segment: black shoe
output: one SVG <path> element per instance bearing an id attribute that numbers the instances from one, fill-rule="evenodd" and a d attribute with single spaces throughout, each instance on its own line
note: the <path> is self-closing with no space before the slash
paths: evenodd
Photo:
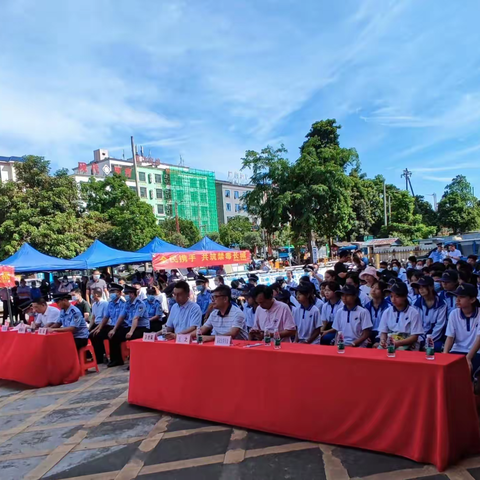
<path id="1" fill-rule="evenodd" d="M 124 364 L 124 362 L 118 362 L 110 361 L 107 366 L 107 368 L 109 368 L 119 366 L 123 366 Z"/>

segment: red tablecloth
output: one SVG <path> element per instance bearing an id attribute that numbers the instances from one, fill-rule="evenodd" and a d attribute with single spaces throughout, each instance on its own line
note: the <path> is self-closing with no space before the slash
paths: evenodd
<path id="1" fill-rule="evenodd" d="M 41 335 L 34 333 L 20 334 L 14 331 L 0 332 L 0 379 L 11 380 L 35 387 L 42 387 L 74 382 L 78 380 L 80 371 L 78 356 L 73 337 L 70 332 Z"/>
<path id="2" fill-rule="evenodd" d="M 348 348 L 344 355 L 337 354 L 336 348 L 297 344 L 282 344 L 282 350 L 266 347 L 242 348 L 248 342 L 236 342 L 232 347 L 217 347 L 212 344 L 196 345 L 178 345 L 173 342 L 149 343 L 137 340 L 130 342 L 131 362 L 129 397 L 130 403 L 178 414 L 324 443 L 355 447 L 403 456 L 419 462 L 433 463 L 440 471 L 463 456 L 480 452 L 480 433 L 474 398 L 466 360 L 461 356 L 437 354 L 434 361 L 427 361 L 424 353 L 399 351 L 394 359 L 387 358 L 386 351 Z"/>

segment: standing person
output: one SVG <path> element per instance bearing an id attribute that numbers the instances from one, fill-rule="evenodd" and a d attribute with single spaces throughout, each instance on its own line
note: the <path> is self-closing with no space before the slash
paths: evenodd
<path id="1" fill-rule="evenodd" d="M 298 284 L 294 279 L 293 277 L 293 273 L 291 270 L 287 270 L 286 273 L 287 278 L 286 283 L 286 285 L 290 290 L 295 288 L 299 285 Z"/>
<path id="2" fill-rule="evenodd" d="M 217 287 L 221 285 L 225 285 L 224 277 L 221 275 L 217 275 L 214 280 L 214 283 L 216 287 Z"/>
<path id="3" fill-rule="evenodd" d="M 10 295 L 8 289 L 6 288 L 1 288 L 0 291 L 0 299 L 2 300 L 3 308 L 3 324 L 5 324 L 7 317 L 8 319 L 9 309 L 9 299 Z"/>
<path id="4" fill-rule="evenodd" d="M 205 342 L 213 341 L 216 335 L 220 335 L 229 336 L 233 339 L 242 340 L 247 340 L 248 336 L 246 329 L 244 313 L 238 308 L 232 308 L 232 300 L 230 287 L 223 285 L 218 287 L 212 292 L 213 310 L 201 330 Z M 192 338 L 197 338 L 195 329 L 192 333 Z"/>
<path id="5" fill-rule="evenodd" d="M 39 287 L 37 287 L 37 283 L 34 281 L 32 281 L 31 286 L 30 298 L 33 299 L 40 298 L 42 295 L 41 291 Z"/>
<path id="6" fill-rule="evenodd" d="M 433 263 L 442 262 L 443 262 L 446 256 L 446 253 L 443 248 L 443 244 L 441 242 L 437 243 L 437 248 L 436 250 L 431 252 L 428 258 L 432 260 Z"/>
<path id="7" fill-rule="evenodd" d="M 444 342 L 444 337 L 447 320 L 447 304 L 437 296 L 434 285 L 434 278 L 425 276 L 420 278 L 416 284 L 412 284 L 412 287 L 418 288 L 420 296 L 416 301 L 414 305 L 420 313 L 425 334 L 431 334 L 435 343 L 434 347 L 436 352 L 441 352 Z M 425 342 L 426 338 L 424 335 L 423 339 Z"/>
<path id="8" fill-rule="evenodd" d="M 42 279 L 40 286 L 40 288 L 41 296 L 46 300 L 44 301 L 49 301 L 50 297 L 50 285 L 47 281 L 46 279 Z"/>
<path id="9" fill-rule="evenodd" d="M 258 305 L 255 315 L 255 320 L 253 328 L 249 331 L 249 338 L 252 340 L 263 340 L 266 328 L 273 333 L 276 327 L 283 342 L 290 342 L 290 338 L 295 335 L 296 328 L 291 311 L 288 305 L 277 301 L 273 296 L 273 291 L 271 287 L 264 285 L 259 285 L 252 290 L 252 295 Z"/>
<path id="10" fill-rule="evenodd" d="M 322 345 L 330 345 L 335 337 L 335 333 L 332 328 L 335 315 L 339 309 L 344 308 L 339 294 L 337 293 L 340 289 L 340 285 L 336 282 L 327 282 L 325 289 L 325 302 L 321 311 L 321 319 L 322 323 L 321 332 L 321 339 L 320 341 Z"/>
<path id="11" fill-rule="evenodd" d="M 210 304 L 212 303 L 211 294 L 208 287 L 209 280 L 202 275 L 198 275 L 196 279 L 196 285 L 197 295 L 196 302 L 199 306 L 202 312 L 202 318 L 204 318 L 206 314 Z"/>
<path id="12" fill-rule="evenodd" d="M 87 297 L 87 292 L 88 276 L 83 275 L 81 279 L 80 286 L 79 286 L 82 292 L 82 296 L 85 300 Z"/>
<path id="13" fill-rule="evenodd" d="M 358 296 L 359 290 L 353 285 L 346 284 L 340 291 L 336 292 L 341 295 L 342 302 L 344 306 L 336 312 L 332 327 L 336 334 L 341 331 L 343 332 L 346 346 L 359 347 L 366 347 L 367 341 L 371 334 L 372 326 L 372 322 L 370 314 L 367 310 L 360 305 L 360 300 Z"/>
<path id="14" fill-rule="evenodd" d="M 402 350 L 419 350 L 419 345 L 418 340 L 419 336 L 424 334 L 421 316 L 417 309 L 409 305 L 408 296 L 408 288 L 402 281 L 391 286 L 386 292 L 390 292 L 390 297 L 392 304 L 383 314 L 380 324 L 379 330 L 380 336 L 380 343 L 379 348 L 387 349 L 387 334 L 392 333 L 396 348 Z"/>
<path id="15" fill-rule="evenodd" d="M 221 276 L 227 275 L 226 271 L 223 265 L 222 266 L 221 264 L 217 270 L 217 275 L 223 275 Z"/>
<path id="16" fill-rule="evenodd" d="M 81 312 L 84 317 L 86 322 L 88 323 L 91 312 L 91 307 L 89 303 L 85 301 L 82 296 L 81 290 L 80 288 L 76 288 L 71 294 L 76 303 L 75 304 L 76 308 Z"/>
<path id="17" fill-rule="evenodd" d="M 460 260 L 461 260 L 461 255 L 462 257 L 461 251 L 456 248 L 455 244 L 450 244 L 448 247 L 448 251 L 446 254 L 447 257 L 451 259 L 454 265 Z"/>
<path id="18" fill-rule="evenodd" d="M 93 289 L 92 313 L 89 328 L 89 337 L 95 350 L 95 356 L 97 363 L 103 363 L 105 350 L 103 341 L 108 338 L 108 331 L 112 328 L 98 328 L 102 323 L 104 318 L 107 314 L 109 302 L 103 299 L 103 291 L 99 288 Z M 88 305 L 85 301 L 84 303 Z"/>
<path id="19" fill-rule="evenodd" d="M 295 343 L 299 343 L 320 344 L 320 331 L 322 324 L 320 317 L 320 311 L 315 305 L 316 298 L 314 293 L 314 289 L 305 284 L 301 284 L 296 289 L 296 299 L 298 302 L 299 306 L 293 309 L 293 316 L 296 327 Z"/>
<path id="20" fill-rule="evenodd" d="M 123 286 L 119 284 L 112 283 L 109 290 L 110 294 L 107 306 L 102 315 L 102 306 L 99 305 L 94 317 L 94 326 L 90 328 L 90 333 L 89 337 L 93 345 L 96 354 L 97 362 L 102 362 L 105 354 L 104 341 L 109 338 L 108 334 L 117 323 L 120 316 L 124 314 L 126 303 L 122 296 Z M 94 289 L 94 298 L 101 299 L 98 301 L 103 301 L 103 291 L 100 289 Z M 102 294 L 99 296 L 99 291 Z"/>
<path id="21" fill-rule="evenodd" d="M 199 275 L 198 274 L 192 267 L 188 267 L 187 269 L 187 273 L 186 275 L 187 279 L 194 280 L 196 280 Z"/>
<path id="22" fill-rule="evenodd" d="M 202 313 L 200 307 L 189 299 L 190 291 L 190 287 L 186 281 L 180 281 L 175 284 L 173 291 L 175 297 L 176 303 L 171 307 L 169 316 L 167 322 L 167 339 L 172 339 L 176 338 L 176 334 L 185 334 L 194 332 L 196 328 L 202 326 Z"/>
<path id="23" fill-rule="evenodd" d="M 345 250 L 341 250 L 339 253 L 339 259 L 335 265 L 334 269 L 336 276 L 336 282 L 341 286 L 345 285 L 348 269 L 346 265 L 350 260 L 350 255 L 349 251 Z"/>
<path id="24" fill-rule="evenodd" d="M 25 279 L 22 277 L 20 281 L 20 283 L 17 289 L 18 305 L 20 305 L 26 302 L 31 299 L 31 289 L 26 283 Z M 19 310 L 20 321 L 25 323 L 26 319 L 25 318 L 25 314 L 24 310 L 20 309 Z"/>
<path id="25" fill-rule="evenodd" d="M 72 332 L 77 351 L 78 350 L 86 346 L 88 342 L 88 328 L 84 318 L 80 311 L 74 306 L 70 304 L 70 294 L 66 293 L 59 293 L 54 296 L 54 300 L 60 309 L 61 309 L 58 321 L 48 328 L 48 332 Z"/>
<path id="26" fill-rule="evenodd" d="M 149 320 L 147 310 L 143 301 L 138 296 L 138 290 L 130 286 L 126 286 L 124 291 L 128 298 L 125 307 L 116 324 L 108 334 L 110 341 L 110 361 L 108 365 L 109 368 L 122 365 L 124 364 L 121 352 L 121 343 L 138 338 L 142 338 L 144 333 L 148 331 L 149 327 Z"/>
<path id="27" fill-rule="evenodd" d="M 89 304 L 92 300 L 93 296 L 93 289 L 100 288 L 103 293 L 103 299 L 108 299 L 108 291 L 106 282 L 101 277 L 100 270 L 96 270 L 93 272 L 92 279 L 87 283 L 86 292 L 86 299 Z"/>
<path id="28" fill-rule="evenodd" d="M 447 326 L 446 336 L 447 336 L 444 348 L 444 353 L 449 353 L 465 355 L 471 371 L 473 375 L 480 366 L 480 355 L 477 354 L 480 347 L 480 315 L 479 302 L 477 298 L 477 289 L 474 285 L 468 284 L 461 284 L 455 292 L 457 299 L 457 308 L 450 315 Z"/>
<path id="29" fill-rule="evenodd" d="M 181 280 L 183 280 L 183 275 L 176 269 L 171 269 L 170 274 L 168 277 L 168 284 L 176 283 L 177 282 Z"/>
<path id="30" fill-rule="evenodd" d="M 372 321 L 372 332 L 370 337 L 372 345 L 380 342 L 379 333 L 379 327 L 384 311 L 392 305 L 385 299 L 385 292 L 389 286 L 385 282 L 379 281 L 373 284 L 370 291 L 370 296 L 371 300 L 365 305 L 365 309 L 369 311 Z"/>
<path id="31" fill-rule="evenodd" d="M 447 306 L 447 319 L 456 307 L 456 297 L 454 293 L 458 287 L 458 279 L 459 281 L 458 273 L 454 270 L 446 270 L 443 274 L 440 280 L 442 285 L 443 289 L 439 294 L 439 298 L 445 302 Z"/>
<path id="32" fill-rule="evenodd" d="M 161 330 L 162 326 L 163 310 L 162 305 L 160 301 L 156 296 L 157 292 L 155 288 L 149 287 L 147 290 L 147 297 L 144 301 L 147 311 L 149 322 L 150 331 L 157 332 Z"/>
<path id="33" fill-rule="evenodd" d="M 36 315 L 35 320 L 31 325 L 35 328 L 45 328 L 50 326 L 56 323 L 58 323 L 60 314 L 60 309 L 47 305 L 46 300 L 42 297 L 38 297 L 40 298 L 35 298 L 32 302 L 32 308 Z"/>
<path id="34" fill-rule="evenodd" d="M 168 282 L 168 276 L 165 269 L 162 269 L 158 271 L 157 275 L 157 279 L 159 283 L 162 283 L 167 284 Z"/>

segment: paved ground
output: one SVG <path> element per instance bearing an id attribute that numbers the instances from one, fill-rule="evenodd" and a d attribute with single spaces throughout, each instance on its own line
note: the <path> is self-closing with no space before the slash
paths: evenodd
<path id="1" fill-rule="evenodd" d="M 307 479 L 330 480 L 364 479 L 373 480 L 397 480 L 421 478 L 428 480 L 450 479 L 455 480 L 480 479 L 480 456 L 468 459 L 440 475 L 432 465 L 422 465 L 406 459 L 358 450 L 311 443 L 170 415 L 133 406 L 127 404 L 128 372 L 123 368 L 103 369 L 100 374 L 90 374 L 74 384 L 40 389 L 26 389 L 18 384 L 0 383 L 0 480 L 71 479 L 86 480 L 143 479 L 176 480 Z"/>

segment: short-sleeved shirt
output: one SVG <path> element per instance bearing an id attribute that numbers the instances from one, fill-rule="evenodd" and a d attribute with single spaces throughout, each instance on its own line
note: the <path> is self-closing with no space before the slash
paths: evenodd
<path id="1" fill-rule="evenodd" d="M 439 298 L 444 301 L 447 306 L 447 317 L 448 319 L 451 313 L 451 312 L 455 310 L 456 308 L 456 296 L 452 294 L 452 293 L 448 291 L 442 290 L 439 294 Z"/>
<path id="2" fill-rule="evenodd" d="M 444 334 L 447 321 L 447 307 L 444 301 L 437 296 L 433 305 L 431 308 L 427 306 L 423 297 L 419 296 L 414 305 L 414 307 L 418 309 L 422 318 L 422 322 L 425 334 L 432 334 L 434 342 L 435 341 L 441 340 Z"/>
<path id="3" fill-rule="evenodd" d="M 373 326 L 372 330 L 378 332 L 381 319 L 385 310 L 391 306 L 391 305 L 387 300 L 383 299 L 379 305 L 376 309 L 372 301 L 367 303 L 364 308 L 369 311 L 372 321 Z"/>
<path id="4" fill-rule="evenodd" d="M 447 254 L 443 249 L 440 253 L 438 250 L 434 250 L 434 251 L 430 253 L 429 258 L 431 258 L 432 259 L 434 263 L 443 262 L 447 255 Z"/>
<path id="5" fill-rule="evenodd" d="M 421 315 L 415 307 L 409 306 L 403 311 L 398 311 L 393 305 L 386 309 L 382 316 L 379 329 L 379 333 L 391 333 L 398 338 L 396 340 L 404 339 L 412 335 L 423 335 L 424 332 Z M 419 346 L 418 342 L 412 346 L 412 349 L 418 350 Z"/>
<path id="6" fill-rule="evenodd" d="M 471 317 L 466 317 L 461 309 L 457 308 L 450 314 L 447 325 L 446 333 L 447 337 L 451 337 L 455 339 L 451 351 L 462 353 L 468 353 L 480 332 L 480 309 L 476 308 Z"/>
<path id="7" fill-rule="evenodd" d="M 175 333 L 180 333 L 193 326 L 198 327 L 202 325 L 202 313 L 200 307 L 195 303 L 189 300 L 181 306 L 177 302 L 170 308 L 170 314 L 167 321 L 167 327 L 172 327 Z"/>
<path id="8" fill-rule="evenodd" d="M 200 292 L 197 296 L 196 302 L 199 306 L 201 308 L 202 314 L 204 316 L 211 302 L 211 293 L 207 290 L 203 291 L 205 292 Z"/>
<path id="9" fill-rule="evenodd" d="M 160 316 L 161 319 L 163 312 L 163 311 L 161 303 L 158 299 L 155 298 L 151 303 L 148 299 L 143 301 L 144 302 L 147 312 L 148 317 L 151 318 L 156 316 Z"/>
<path id="10" fill-rule="evenodd" d="M 255 313 L 255 320 L 253 329 L 263 331 L 267 329 L 273 333 L 276 327 L 280 332 L 286 330 L 296 330 L 296 328 L 292 313 L 289 306 L 274 299 L 271 308 L 267 310 L 258 306 Z M 282 338 L 282 342 L 289 342 L 291 341 L 289 337 Z"/>
<path id="11" fill-rule="evenodd" d="M 88 338 L 89 332 L 87 325 L 83 316 L 79 309 L 72 305 L 71 304 L 67 310 L 61 310 L 58 321 L 62 327 L 75 327 L 73 334 L 74 338 Z"/>
<path id="12" fill-rule="evenodd" d="M 344 305 L 342 309 L 339 309 L 336 313 L 332 328 L 338 332 L 340 331 L 344 334 L 345 344 L 350 345 L 361 336 L 363 331 L 373 326 L 369 311 L 359 305 L 350 310 Z M 364 341 L 360 346 L 363 347 L 366 345 Z"/>
<path id="13" fill-rule="evenodd" d="M 321 320 L 322 322 L 333 323 L 335 316 L 336 312 L 344 306 L 343 301 L 339 300 L 334 304 L 328 301 L 327 300 L 322 307 L 321 314 Z"/>
<path id="14" fill-rule="evenodd" d="M 223 316 L 218 309 L 213 310 L 204 325 L 212 328 L 211 335 L 226 335 L 230 332 L 232 328 L 239 328 L 239 332 L 235 339 L 240 340 L 246 340 L 248 337 L 246 329 L 244 312 L 243 312 L 238 308 L 234 308 L 230 305 Z"/>
<path id="15" fill-rule="evenodd" d="M 360 289 L 359 290 L 359 299 L 363 308 L 368 302 L 369 304 L 370 298 L 365 292 Z"/>
<path id="16" fill-rule="evenodd" d="M 88 281 L 87 285 L 87 289 L 90 290 L 90 294 L 92 294 L 92 291 L 97 288 L 102 290 L 103 291 L 107 288 L 107 284 L 106 284 L 105 280 L 104 280 L 100 278 L 99 280 L 92 280 Z"/>
<path id="17" fill-rule="evenodd" d="M 17 288 L 17 295 L 19 298 L 20 299 L 30 299 L 31 295 L 31 288 L 28 286 L 23 286 L 25 287 L 19 286 Z"/>
<path id="18" fill-rule="evenodd" d="M 91 308 L 89 304 L 84 300 L 81 302 L 77 302 L 75 305 L 75 306 L 83 315 L 86 313 L 91 313 Z"/>
<path id="19" fill-rule="evenodd" d="M 338 261 L 337 262 L 334 266 L 334 270 L 336 274 L 336 281 L 341 285 L 345 285 L 346 278 L 342 278 L 338 275 L 341 273 L 345 273 L 349 272 L 344 262 Z"/>
<path id="20" fill-rule="evenodd" d="M 105 300 L 99 300 L 101 301 L 96 301 L 92 303 L 92 314 L 94 315 L 95 319 L 95 324 L 100 324 L 105 316 L 109 306 L 109 302 Z"/>
<path id="21" fill-rule="evenodd" d="M 320 328 L 322 324 L 320 317 L 320 311 L 314 304 L 306 308 L 302 306 L 294 308 L 292 313 L 297 330 L 297 334 L 299 342 L 306 342 L 310 337 L 315 329 Z M 320 335 L 313 342 L 313 344 L 320 344 Z"/>
<path id="22" fill-rule="evenodd" d="M 255 311 L 252 306 L 246 305 L 244 308 L 245 321 L 246 325 L 248 328 L 252 328 L 254 324 L 255 318 Z"/>
<path id="23" fill-rule="evenodd" d="M 458 261 L 458 259 L 455 259 L 451 257 L 456 257 L 460 258 L 462 255 L 462 253 L 457 249 L 453 250 L 455 251 L 448 251 L 446 254 L 446 256 L 452 259 L 453 264 L 456 264 Z"/>
<path id="24" fill-rule="evenodd" d="M 108 306 L 105 312 L 104 317 L 108 317 L 107 325 L 115 326 L 117 322 L 119 317 L 125 314 L 126 302 L 120 298 L 114 301 L 112 300 L 108 302 Z"/>
<path id="25" fill-rule="evenodd" d="M 57 308 L 51 306 L 47 306 L 46 310 L 43 314 L 37 313 L 35 317 L 35 324 L 39 327 L 45 327 L 49 324 L 59 323 L 60 310 Z"/>
<path id="26" fill-rule="evenodd" d="M 125 312 L 125 323 L 127 327 L 131 327 L 133 322 L 134 318 L 138 317 L 137 327 L 143 327 L 148 328 L 150 325 L 149 320 L 149 316 L 144 301 L 137 296 L 133 302 L 128 302 Z"/>

